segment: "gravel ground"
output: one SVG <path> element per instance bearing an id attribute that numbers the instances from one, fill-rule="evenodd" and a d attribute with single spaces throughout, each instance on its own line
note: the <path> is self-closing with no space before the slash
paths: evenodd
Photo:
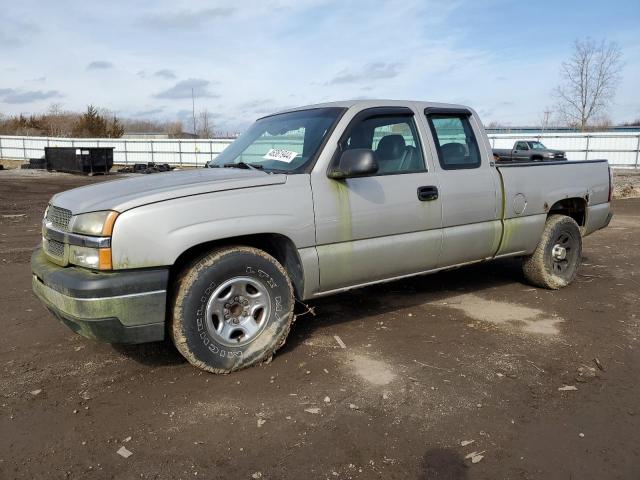
<path id="1" fill-rule="evenodd" d="M 191 368 L 168 343 L 123 347 L 93 342 L 77 336 L 56 321 L 31 294 L 29 257 L 39 238 L 40 219 L 47 200 L 53 193 L 106 178 L 0 172 L 0 437 L 0 479 L 114 478 L 413 479 L 640 479 L 640 321 L 639 317 L 640 199 L 616 200 L 611 226 L 585 239 L 584 263 L 574 284 L 560 291 L 539 290 L 524 284 L 517 260 L 500 261 L 358 290 L 313 302 L 316 314 L 299 317 L 287 343 L 270 364 L 219 377 Z M 133 453 L 125 459 L 118 451 Z"/>
<path id="2" fill-rule="evenodd" d="M 614 198 L 640 198 L 640 170 L 614 170 Z"/>

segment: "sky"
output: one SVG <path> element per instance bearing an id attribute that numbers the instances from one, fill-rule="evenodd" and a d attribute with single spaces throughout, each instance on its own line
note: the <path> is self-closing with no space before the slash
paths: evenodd
<path id="1" fill-rule="evenodd" d="M 560 80 L 560 63 L 570 56 L 574 40 L 587 37 L 619 43 L 626 66 L 609 116 L 615 123 L 640 119 L 640 0 L 579 1 L 433 0 L 350 0 L 122 1 L 0 1 L 0 115 L 45 112 L 54 102 L 66 110 L 81 111 L 89 104 L 110 110 L 122 117 L 161 120 L 182 119 L 188 132 L 191 128 L 191 90 L 195 91 L 195 112 L 207 109 L 217 132 L 241 130 L 258 117 L 293 106 L 348 99 L 379 98 L 420 100 L 467 104 L 477 110 L 486 124 L 523 125 L 539 124 L 545 110 L 554 110 L 553 90 Z"/>

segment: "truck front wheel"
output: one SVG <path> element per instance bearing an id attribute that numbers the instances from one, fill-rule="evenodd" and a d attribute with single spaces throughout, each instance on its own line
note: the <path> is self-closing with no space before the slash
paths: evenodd
<path id="1" fill-rule="evenodd" d="M 532 255 L 524 258 L 523 269 L 526 279 L 532 284 L 539 287 L 550 289 L 558 289 L 569 285 L 574 279 L 581 261 L 582 239 L 579 227 L 573 218 L 562 215 L 552 215 L 547 218 L 540 242 Z"/>
<path id="2" fill-rule="evenodd" d="M 276 350 L 284 344 L 294 318 L 293 313 L 294 301 L 292 285 L 286 272 L 277 260 L 263 251 L 249 247 L 239 246 L 218 249 L 198 259 L 182 272 L 177 278 L 173 300 L 172 316 L 169 327 L 171 337 L 178 350 L 193 365 L 213 373 L 227 373 L 270 360 Z"/>

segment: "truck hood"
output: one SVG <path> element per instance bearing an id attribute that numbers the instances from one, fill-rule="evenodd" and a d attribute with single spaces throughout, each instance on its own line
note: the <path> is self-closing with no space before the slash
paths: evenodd
<path id="1" fill-rule="evenodd" d="M 286 174 L 269 174 L 261 171 L 232 168 L 201 168 L 201 169 L 177 171 L 144 175 L 136 175 L 136 177 L 103 182 L 74 189 L 57 194 L 51 200 L 52 204 L 69 210 L 74 214 L 105 210 L 113 210 L 121 212 L 140 206 L 176 198 L 220 191 L 280 184 L 286 183 Z"/>

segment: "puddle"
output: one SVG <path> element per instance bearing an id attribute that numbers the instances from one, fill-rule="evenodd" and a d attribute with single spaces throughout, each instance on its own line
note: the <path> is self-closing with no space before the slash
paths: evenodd
<path id="1" fill-rule="evenodd" d="M 359 377 L 371 384 L 379 386 L 386 385 L 392 382 L 396 376 L 394 372 L 389 368 L 385 362 L 362 355 L 352 355 L 349 363 Z"/>
<path id="2" fill-rule="evenodd" d="M 459 310 L 469 317 L 479 321 L 515 328 L 528 333 L 547 335 L 555 335 L 559 334 L 558 324 L 564 321 L 561 317 L 552 316 L 541 310 L 507 302 L 488 300 L 472 294 L 466 294 L 449 298 L 444 302 L 437 302 L 436 305 L 452 308 Z"/>

